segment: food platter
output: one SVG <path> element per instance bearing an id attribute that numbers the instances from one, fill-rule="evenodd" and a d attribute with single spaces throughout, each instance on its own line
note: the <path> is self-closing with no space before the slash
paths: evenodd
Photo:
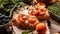
<path id="1" fill-rule="evenodd" d="M 25 31 L 27 31 L 20 28 L 17 27 L 19 26 L 14 25 L 17 23 L 13 24 L 15 23 L 12 23 L 13 29 L 13 33 L 16 34 L 21 34 Z M 27 8 L 31 6 L 27 6 L 23 8 L 21 8 L 20 7 L 19 12 L 14 14 L 13 18 L 17 19 L 15 18 L 17 18 L 19 14 L 17 13 L 21 13 L 21 9 L 25 10 L 22 12 L 26 15 L 28 15 L 28 12 Z M 46 24 L 46 26 L 47 30 L 46 30 L 45 34 L 50 34 L 50 31 L 48 25 L 47 20 L 44 20 L 39 22 Z M 27 34 L 33 34 L 31 33 L 35 34 L 38 34 L 36 30 L 35 29 L 31 32 Z M 47 13 L 49 16 L 48 12 Z"/>
<path id="2" fill-rule="evenodd" d="M 48 27 L 47 19 L 46 21 L 40 21 L 40 22 L 45 23 L 47 28 L 46 34 L 50 34 L 50 33 L 53 34 L 57 32 L 59 32 L 59 29 L 57 30 L 57 28 L 54 27 L 58 25 L 55 24 L 55 26 L 53 25 L 53 23 L 55 23 L 55 22 L 58 23 L 55 21 L 51 19 L 51 21 L 52 23 L 51 24 L 52 24 L 51 26 L 51 28 Z M 23 32 L 27 30 L 22 30 L 14 25 L 13 25 L 13 34 L 21 34 Z M 17 13 L 15 11 L 14 18 L 18 14 L 18 12 Z M 38 32 L 35 30 L 33 31 L 33 33 L 35 33 L 36 34 Z M 26 9 L 28 6 L 25 7 Z M 32 32 L 28 34 L 31 34 Z M 54 31 L 52 32 L 52 31 Z M 52 29 L 51 29 L 52 28 Z"/>

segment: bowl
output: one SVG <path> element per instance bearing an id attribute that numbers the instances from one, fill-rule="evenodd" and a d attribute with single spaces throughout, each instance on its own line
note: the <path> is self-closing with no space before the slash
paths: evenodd
<path id="1" fill-rule="evenodd" d="M 56 21 L 60 22 L 60 16 L 59 16 L 55 14 L 51 11 L 49 11 L 49 13 L 52 19 L 56 20 Z"/>

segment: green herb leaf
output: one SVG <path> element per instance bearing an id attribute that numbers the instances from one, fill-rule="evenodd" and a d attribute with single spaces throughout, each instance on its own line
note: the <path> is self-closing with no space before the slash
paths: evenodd
<path id="1" fill-rule="evenodd" d="M 33 31 L 34 29 L 33 27 L 32 29 L 24 31 L 24 32 L 21 33 L 23 34 L 27 34 Z"/>

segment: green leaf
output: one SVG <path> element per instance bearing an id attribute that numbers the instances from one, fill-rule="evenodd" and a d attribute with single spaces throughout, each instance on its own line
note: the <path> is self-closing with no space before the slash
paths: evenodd
<path id="1" fill-rule="evenodd" d="M 22 34 L 29 34 L 27 32 L 23 32 Z"/>
<path id="2" fill-rule="evenodd" d="M 23 34 L 27 34 L 33 31 L 34 29 L 33 27 L 32 29 L 24 31 L 24 32 L 21 33 Z"/>

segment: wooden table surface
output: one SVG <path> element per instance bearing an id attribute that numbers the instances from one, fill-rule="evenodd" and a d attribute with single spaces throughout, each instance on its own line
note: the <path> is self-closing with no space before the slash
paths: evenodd
<path id="1" fill-rule="evenodd" d="M 60 23 L 56 21 L 51 19 L 50 22 L 51 20 L 51 25 L 50 30 L 51 34 L 60 34 Z"/>

